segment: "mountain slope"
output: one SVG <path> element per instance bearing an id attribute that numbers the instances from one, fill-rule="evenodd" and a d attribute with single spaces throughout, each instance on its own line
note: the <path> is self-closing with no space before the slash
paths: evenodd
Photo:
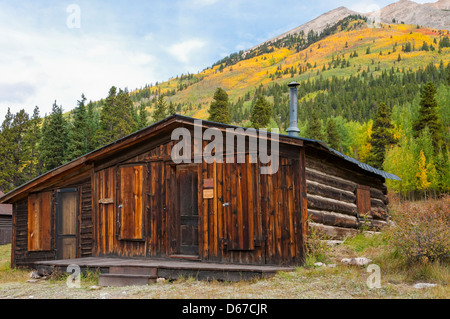
<path id="1" fill-rule="evenodd" d="M 320 33 L 326 28 L 337 23 L 348 16 L 365 16 L 377 21 L 381 20 L 382 23 L 392 23 L 394 19 L 399 25 L 402 22 L 406 24 L 414 24 L 442 30 L 450 30 L 450 12 L 443 10 L 450 10 L 450 0 L 441 0 L 435 3 L 420 4 L 409 0 L 401 0 L 380 10 L 365 14 L 354 11 L 342 6 L 323 14 L 315 19 L 289 31 L 282 34 L 254 47 L 247 51 L 248 52 L 268 43 L 277 41 L 288 36 L 302 33 L 306 34 L 311 30 Z"/>
<path id="2" fill-rule="evenodd" d="M 429 6 L 442 10 L 450 10 L 450 0 L 441 0 L 435 3 L 428 3 L 425 5 Z"/>
<path id="3" fill-rule="evenodd" d="M 414 24 L 424 26 L 431 28 L 450 30 L 450 12 L 440 9 L 448 7 L 448 2 L 436 3 L 436 6 L 421 4 L 407 0 L 400 0 L 400 1 L 392 4 L 378 11 L 368 14 L 367 16 L 372 18 L 381 17 L 381 22 L 386 23 L 392 23 L 394 19 L 398 23 L 402 22 L 406 24 Z"/>
<path id="4" fill-rule="evenodd" d="M 251 99 L 260 86 L 267 88 L 276 84 L 284 87 L 288 82 L 295 80 L 302 84 L 317 79 L 348 78 L 362 75 L 364 72 L 374 77 L 380 76 L 384 70 L 395 68 L 397 73 L 402 74 L 402 70 L 424 68 L 431 63 L 437 67 L 442 62 L 446 67 L 450 60 L 450 48 L 442 48 L 439 53 L 439 45 L 444 31 L 425 28 L 417 29 L 416 25 L 384 25 L 380 28 L 368 28 L 362 20 L 353 20 L 348 23 L 346 30 L 339 30 L 301 50 L 297 49 L 296 45 L 289 46 L 289 37 L 277 47 L 273 45 L 254 56 L 228 65 L 221 63 L 209 68 L 198 74 L 184 75 L 152 87 L 143 88 L 132 93 L 132 99 L 137 103 L 145 103 L 152 110 L 157 95 L 165 94 L 168 102 L 176 104 L 178 113 L 203 119 L 208 117 L 207 111 L 216 87 L 222 87 L 228 92 L 231 102 L 237 104 L 241 98 L 245 102 L 239 106 L 248 112 L 251 105 Z M 428 51 L 422 50 L 423 42 L 427 43 Z M 313 99 L 315 94 L 302 97 L 306 99 Z"/>
<path id="5" fill-rule="evenodd" d="M 259 45 L 254 47 L 249 50 L 250 51 L 260 46 L 260 45 L 276 41 L 284 38 L 290 35 L 299 34 L 302 32 L 306 35 L 311 29 L 319 33 L 323 31 L 327 26 L 333 25 L 337 23 L 343 19 L 351 15 L 358 15 L 358 13 L 349 9 L 345 7 L 339 7 L 320 16 L 315 19 L 300 26 L 282 34 L 267 41 Z"/>

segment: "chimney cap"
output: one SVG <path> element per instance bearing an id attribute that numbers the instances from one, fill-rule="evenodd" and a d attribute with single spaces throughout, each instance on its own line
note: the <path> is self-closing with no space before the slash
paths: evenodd
<path id="1" fill-rule="evenodd" d="M 300 85 L 300 84 L 294 81 L 294 82 L 289 83 L 288 86 L 289 87 L 296 87 Z"/>

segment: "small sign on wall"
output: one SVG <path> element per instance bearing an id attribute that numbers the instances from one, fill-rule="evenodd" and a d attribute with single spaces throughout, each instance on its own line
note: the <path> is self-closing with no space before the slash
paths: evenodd
<path id="1" fill-rule="evenodd" d="M 214 198 L 214 189 L 204 189 L 203 192 L 203 198 L 206 199 L 210 199 Z"/>
<path id="2" fill-rule="evenodd" d="M 203 182 L 203 198 L 206 199 L 210 199 L 214 198 L 214 179 L 204 179 Z"/>

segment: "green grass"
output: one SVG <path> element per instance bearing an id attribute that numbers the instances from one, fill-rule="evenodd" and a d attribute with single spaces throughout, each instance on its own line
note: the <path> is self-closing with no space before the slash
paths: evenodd
<path id="1" fill-rule="evenodd" d="M 364 252 L 367 249 L 371 247 L 373 248 L 380 247 L 388 245 L 388 239 L 386 233 L 372 235 L 368 234 L 359 233 L 353 237 L 348 238 L 344 241 L 344 245 L 348 247 L 358 253 Z"/>
<path id="2" fill-rule="evenodd" d="M 347 298 L 385 298 L 389 299 L 400 298 L 450 298 L 450 265 L 446 263 L 406 264 L 403 258 L 389 243 L 389 236 L 385 233 L 370 235 L 359 234 L 346 240 L 343 244 L 326 249 L 319 245 L 319 251 L 326 254 L 324 261 L 326 264 L 335 263 L 337 267 L 314 267 L 313 263 L 321 258 L 310 256 L 306 267 L 297 267 L 295 271 L 278 273 L 274 278 L 237 282 L 224 282 L 214 281 L 210 282 L 198 281 L 191 277 L 181 277 L 177 280 L 143 286 L 121 287 L 111 287 L 93 291 L 90 287 L 98 284 L 98 272 L 86 272 L 81 279 L 81 289 L 70 289 L 66 287 L 67 274 L 54 275 L 48 280 L 35 284 L 26 283 L 30 271 L 11 269 L 9 265 L 10 245 L 0 247 L 0 298 L 27 298 L 32 295 L 36 298 L 74 298 L 78 299 L 95 298 L 124 298 L 131 299 L 154 298 L 158 299 L 183 298 L 193 299 L 200 298 L 227 299 L 242 298 L 256 299 L 261 298 L 295 299 L 304 298 L 330 298 L 334 299 Z M 340 258 L 362 256 L 372 259 L 372 263 L 380 266 L 382 287 L 378 289 L 369 289 L 366 283 L 369 274 L 366 267 L 347 266 L 340 263 Z M 418 282 L 437 283 L 437 287 L 429 289 L 415 289 L 412 285 Z"/>
<path id="3" fill-rule="evenodd" d="M 0 246 L 0 283 L 15 282 L 22 282 L 28 279 L 28 275 L 29 271 L 27 270 L 11 268 L 10 260 L 11 252 L 11 245 L 9 244 Z"/>

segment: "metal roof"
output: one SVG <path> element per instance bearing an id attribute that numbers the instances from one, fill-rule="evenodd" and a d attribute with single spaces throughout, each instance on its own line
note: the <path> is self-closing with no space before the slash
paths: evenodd
<path id="1" fill-rule="evenodd" d="M 304 141 L 320 146 L 333 154 L 338 156 L 356 165 L 362 169 L 366 171 L 380 176 L 384 178 L 393 180 L 402 181 L 399 177 L 395 175 L 375 168 L 367 164 L 361 162 L 351 157 L 341 153 L 329 147 L 325 142 L 318 140 L 311 139 L 299 137 L 293 137 L 288 135 L 282 134 L 277 135 L 281 136 L 294 139 L 298 139 Z M 242 127 L 226 124 L 209 121 L 202 120 L 202 122 L 209 123 L 212 125 L 220 125 L 237 128 L 242 128 Z M 177 116 L 188 119 L 193 120 L 197 119 L 189 117 L 178 115 Z"/>

